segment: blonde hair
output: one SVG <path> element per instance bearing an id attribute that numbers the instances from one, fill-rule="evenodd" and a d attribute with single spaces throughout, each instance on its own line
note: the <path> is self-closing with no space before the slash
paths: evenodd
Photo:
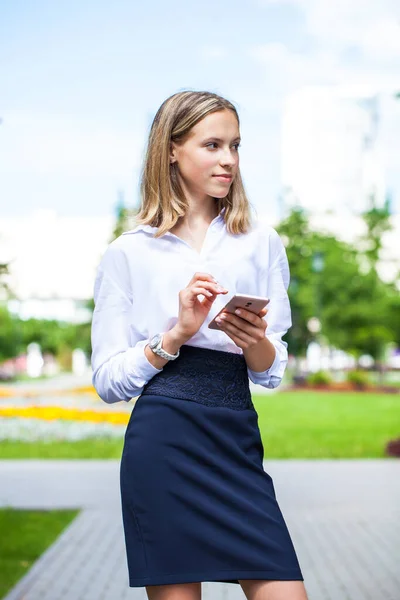
<path id="1" fill-rule="evenodd" d="M 160 237 L 174 226 L 180 218 L 186 214 L 188 203 L 178 179 L 177 163 L 170 164 L 170 142 L 181 142 L 193 127 L 208 114 L 226 109 L 231 110 L 239 121 L 238 114 L 233 104 L 224 98 L 214 93 L 203 91 L 184 91 L 175 94 L 166 99 L 157 111 L 151 126 L 145 158 L 142 170 L 140 183 L 141 207 L 135 218 L 136 224 L 146 224 L 159 228 L 154 237 Z M 233 234 L 247 233 L 252 224 L 250 205 L 246 195 L 239 169 L 225 198 L 216 198 L 218 214 L 225 206 L 224 218 L 228 232 Z"/>

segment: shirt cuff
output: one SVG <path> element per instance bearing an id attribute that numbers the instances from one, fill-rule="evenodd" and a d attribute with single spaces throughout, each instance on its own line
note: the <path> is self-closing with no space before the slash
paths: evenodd
<path id="1" fill-rule="evenodd" d="M 145 353 L 145 348 L 149 341 L 147 338 L 136 343 L 135 347 L 129 349 L 128 354 L 131 354 L 131 375 L 135 380 L 139 379 L 146 383 L 155 375 L 163 370 L 163 368 L 159 369 L 152 364 L 148 359 Z"/>
<path id="2" fill-rule="evenodd" d="M 275 357 L 273 362 L 269 368 L 261 372 L 251 370 L 248 366 L 247 368 L 248 374 L 250 379 L 253 383 L 261 385 L 267 388 L 276 388 L 282 380 L 281 365 L 281 358 L 278 350 L 275 345 Z"/>
<path id="3" fill-rule="evenodd" d="M 164 369 L 159 369 L 152 365 L 145 355 L 144 348 L 148 343 L 148 339 L 138 341 L 134 346 L 112 357 L 99 371 L 97 375 L 97 383 L 95 386 L 100 397 L 107 402 L 111 403 L 123 400 L 128 402 L 133 398 L 138 397 L 142 392 L 144 387 L 152 377 Z"/>

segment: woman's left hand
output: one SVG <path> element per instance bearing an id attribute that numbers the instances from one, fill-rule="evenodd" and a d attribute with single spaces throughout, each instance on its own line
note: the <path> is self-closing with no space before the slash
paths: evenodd
<path id="1" fill-rule="evenodd" d="M 267 308 L 262 309 L 258 314 L 253 313 L 243 308 L 239 308 L 240 313 L 239 315 L 223 311 L 219 317 L 226 316 L 220 320 L 216 320 L 220 329 L 226 333 L 235 343 L 236 345 L 244 350 L 255 345 L 264 339 L 267 326 L 267 322 L 263 318 L 268 312 Z"/>

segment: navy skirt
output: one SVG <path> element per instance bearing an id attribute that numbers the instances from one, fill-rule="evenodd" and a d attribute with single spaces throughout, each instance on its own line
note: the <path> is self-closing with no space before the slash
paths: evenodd
<path id="1" fill-rule="evenodd" d="M 258 415 L 252 403 L 245 359 L 241 354 L 183 345 L 178 358 L 170 362 L 148 382 L 133 408 L 126 431 L 120 469 L 122 512 L 130 587 L 166 584 L 211 581 L 239 583 L 238 579 L 279 580 L 304 580 L 289 532 L 275 496 L 273 481 L 263 468 L 263 446 L 258 425 Z"/>

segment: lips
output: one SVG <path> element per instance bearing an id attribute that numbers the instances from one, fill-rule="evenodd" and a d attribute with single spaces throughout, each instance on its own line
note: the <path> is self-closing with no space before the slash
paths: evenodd
<path id="1" fill-rule="evenodd" d="M 213 176 L 219 178 L 229 181 L 232 179 L 232 175 L 220 174 L 216 174 L 218 175 L 215 175 Z"/>

